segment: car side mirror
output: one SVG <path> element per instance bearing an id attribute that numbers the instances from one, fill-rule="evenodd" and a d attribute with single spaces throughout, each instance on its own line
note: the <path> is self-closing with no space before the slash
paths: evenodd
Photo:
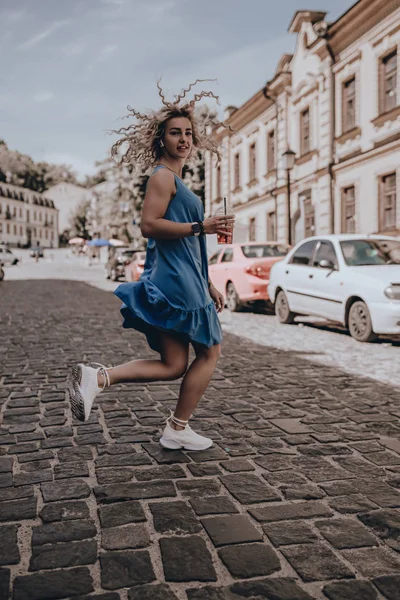
<path id="1" fill-rule="evenodd" d="M 333 262 L 327 259 L 321 259 L 323 260 L 319 261 L 318 265 L 320 268 L 334 270 L 335 268 L 335 266 Z"/>

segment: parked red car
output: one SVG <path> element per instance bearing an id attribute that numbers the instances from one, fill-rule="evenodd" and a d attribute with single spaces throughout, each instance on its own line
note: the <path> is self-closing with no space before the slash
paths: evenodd
<path id="1" fill-rule="evenodd" d="M 137 252 L 133 255 L 132 260 L 129 264 L 125 266 L 125 277 L 126 281 L 138 281 L 142 273 L 143 273 L 146 256 L 146 252 Z"/>
<path id="2" fill-rule="evenodd" d="M 254 303 L 269 305 L 269 298 L 267 290 L 270 270 L 273 264 L 282 259 L 290 249 L 288 245 L 271 242 L 250 242 L 242 244 L 223 245 L 209 258 L 209 274 L 212 282 L 219 291 L 224 294 L 227 307 L 232 311 L 237 311 L 246 304 Z"/>

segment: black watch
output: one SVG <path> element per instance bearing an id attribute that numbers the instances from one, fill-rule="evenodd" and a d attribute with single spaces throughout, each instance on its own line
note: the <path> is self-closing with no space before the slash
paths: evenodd
<path id="1" fill-rule="evenodd" d="M 192 231 L 193 235 L 197 237 L 204 233 L 203 223 L 200 221 L 192 223 Z"/>

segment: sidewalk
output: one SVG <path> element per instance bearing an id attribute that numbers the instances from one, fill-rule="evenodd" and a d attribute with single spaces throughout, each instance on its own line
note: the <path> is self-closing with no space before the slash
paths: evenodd
<path id="1" fill-rule="evenodd" d="M 175 403 L 180 382 L 145 385 L 120 385 L 105 391 L 87 424 L 73 421 L 68 405 L 67 376 L 70 366 L 81 359 L 109 365 L 152 355 L 142 335 L 122 329 L 118 301 L 112 294 L 77 281 L 5 281 L 0 288 L 0 600 L 57 600 L 62 598 L 116 600 L 225 600 L 256 599 L 283 600 L 341 600 L 400 599 L 400 411 L 399 390 L 309 361 L 299 352 L 282 352 L 227 334 L 217 372 L 196 413 L 193 427 L 210 435 L 216 442 L 212 449 L 198 453 L 162 450 L 157 442 L 163 421 Z"/>

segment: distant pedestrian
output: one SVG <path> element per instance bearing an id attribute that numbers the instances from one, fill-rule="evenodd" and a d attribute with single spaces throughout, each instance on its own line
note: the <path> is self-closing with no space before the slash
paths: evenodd
<path id="1" fill-rule="evenodd" d="M 135 123 L 116 132 L 121 136 L 112 149 L 112 157 L 117 157 L 121 148 L 126 149 L 120 161 L 133 164 L 140 163 L 153 169 L 147 185 L 141 221 L 141 232 L 148 241 L 144 271 L 139 281 L 121 284 L 114 293 L 123 301 L 122 310 L 124 328 L 133 328 L 145 334 L 151 348 L 160 354 L 160 360 L 136 360 L 111 368 L 101 365 L 87 366 L 80 363 L 72 369 L 73 389 L 71 400 L 73 413 L 80 421 L 88 419 L 94 399 L 104 388 L 117 383 L 167 381 L 183 377 L 176 409 L 167 420 L 160 442 L 166 448 L 175 449 L 202 450 L 212 446 L 212 440 L 194 432 L 187 423 L 208 385 L 220 356 L 221 328 L 217 314 L 223 309 L 224 297 L 209 280 L 206 246 L 206 234 L 226 234 L 235 220 L 231 214 L 204 219 L 203 205 L 199 198 L 187 188 L 182 179 L 182 169 L 193 153 L 203 149 L 218 155 L 216 142 L 201 127 L 195 115 L 195 104 L 204 97 L 217 97 L 211 92 L 200 92 L 188 103 L 186 97 L 198 79 L 171 102 L 166 101 L 159 83 L 158 87 L 163 106 L 159 111 L 143 115 L 128 106 L 129 114 L 137 119 Z M 190 343 L 194 349 L 196 357 L 188 369 L 189 349 Z M 223 126 L 215 117 L 211 124 Z"/>

